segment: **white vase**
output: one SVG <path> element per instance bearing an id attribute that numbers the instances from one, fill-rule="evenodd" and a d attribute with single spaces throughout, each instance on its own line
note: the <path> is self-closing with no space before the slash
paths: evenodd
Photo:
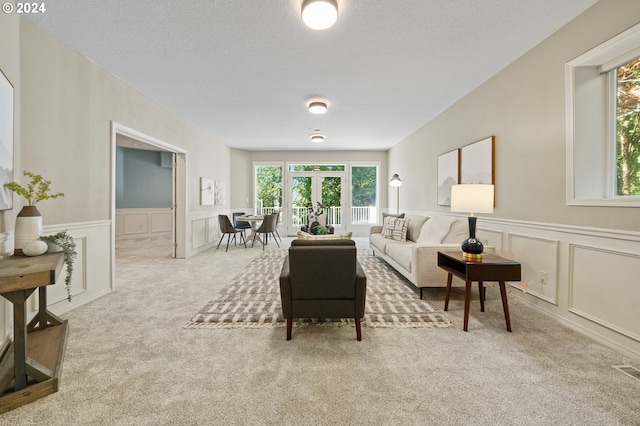
<path id="1" fill-rule="evenodd" d="M 22 247 L 22 251 L 25 256 L 38 256 L 43 254 L 47 252 L 48 248 L 48 244 L 46 242 L 39 240 L 35 240 L 26 244 Z"/>
<path id="2" fill-rule="evenodd" d="M 18 215 L 16 219 L 14 243 L 14 255 L 23 255 L 22 248 L 27 244 L 38 239 L 43 233 L 42 217 L 35 206 L 24 206 Z"/>

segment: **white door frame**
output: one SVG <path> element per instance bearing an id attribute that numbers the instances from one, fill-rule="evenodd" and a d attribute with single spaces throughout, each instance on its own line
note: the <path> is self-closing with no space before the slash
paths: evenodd
<path id="1" fill-rule="evenodd" d="M 175 245 L 174 251 L 176 258 L 186 259 L 187 237 L 187 176 L 187 151 L 156 138 L 116 122 L 112 121 L 111 126 L 111 240 L 111 255 L 112 277 L 115 277 L 115 235 L 116 183 L 116 140 L 118 134 L 135 139 L 143 143 L 175 154 L 175 163 L 174 167 L 175 179 L 174 191 L 175 203 L 173 207 L 175 214 L 175 229 L 174 233 Z M 115 288 L 114 282 L 111 289 Z"/>
<path id="2" fill-rule="evenodd" d="M 342 228 L 346 228 L 346 220 L 345 216 L 346 212 L 346 192 L 345 194 L 347 173 L 344 171 L 297 171 L 295 172 L 287 172 L 286 183 L 286 201 L 287 208 L 285 214 L 287 222 L 287 235 L 295 235 L 299 229 L 294 228 L 291 220 L 292 196 L 292 177 L 310 177 L 312 180 L 312 198 L 311 202 L 314 207 L 317 201 L 321 201 L 321 177 L 341 177 L 341 201 L 342 213 L 341 224 Z"/>

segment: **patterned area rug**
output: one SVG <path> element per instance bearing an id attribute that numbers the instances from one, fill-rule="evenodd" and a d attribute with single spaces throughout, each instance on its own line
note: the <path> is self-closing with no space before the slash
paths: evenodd
<path id="1" fill-rule="evenodd" d="M 287 249 L 267 251 L 251 262 L 243 272 L 235 277 L 227 287 L 201 309 L 187 324 L 184 328 L 252 328 L 285 327 L 285 321 L 282 315 L 279 284 L 279 276 Z M 367 276 L 367 290 L 365 315 L 361 325 L 369 327 L 434 327 L 443 328 L 453 326 L 445 313 L 435 308 L 428 302 L 420 298 L 410 287 L 410 283 L 382 260 L 372 255 L 369 249 L 358 250 L 358 258 Z M 353 319 L 301 319 L 293 322 L 296 327 L 312 324 L 321 325 L 338 325 L 353 324 Z"/>

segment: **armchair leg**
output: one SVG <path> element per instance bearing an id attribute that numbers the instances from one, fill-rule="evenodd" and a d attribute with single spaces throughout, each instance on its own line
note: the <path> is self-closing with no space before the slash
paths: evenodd
<path id="1" fill-rule="evenodd" d="M 291 340 L 292 328 L 292 320 L 291 318 L 287 318 L 286 321 L 286 339 L 287 341 Z"/>
<path id="2" fill-rule="evenodd" d="M 361 323 L 361 319 L 359 318 L 355 318 L 355 323 L 357 338 L 358 342 L 362 340 Z"/>

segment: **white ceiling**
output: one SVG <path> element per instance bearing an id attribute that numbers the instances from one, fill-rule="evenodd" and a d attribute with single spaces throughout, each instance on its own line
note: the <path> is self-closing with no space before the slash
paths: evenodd
<path id="1" fill-rule="evenodd" d="M 596 2 L 594 0 L 339 0 L 339 21 L 329 30 L 317 31 L 305 27 L 300 18 L 300 0 L 57 0 L 46 2 L 46 12 L 25 17 L 132 86 L 232 147 L 253 150 L 296 150 L 325 149 L 384 150 L 389 149 Z M 306 111 L 306 102 L 315 95 L 329 100 L 329 111 L 321 117 Z M 317 129 L 327 137 L 323 144 L 311 144 L 309 137 Z"/>

